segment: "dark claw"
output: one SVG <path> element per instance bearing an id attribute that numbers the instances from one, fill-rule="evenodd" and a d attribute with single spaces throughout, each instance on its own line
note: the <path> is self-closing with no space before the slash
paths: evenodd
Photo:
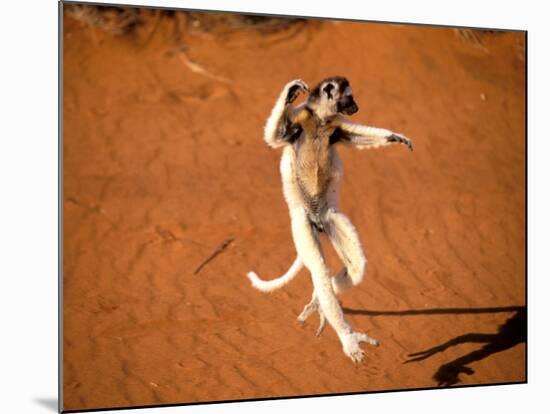
<path id="1" fill-rule="evenodd" d="M 399 143 L 406 144 L 410 151 L 413 151 L 413 148 L 412 141 L 406 138 L 404 138 L 396 134 L 391 134 L 387 139 L 388 142 L 395 142 Z"/>
<path id="2" fill-rule="evenodd" d="M 391 135 L 387 137 L 387 141 L 390 142 L 401 142 L 401 138 L 397 135 L 395 134 L 391 134 Z"/>

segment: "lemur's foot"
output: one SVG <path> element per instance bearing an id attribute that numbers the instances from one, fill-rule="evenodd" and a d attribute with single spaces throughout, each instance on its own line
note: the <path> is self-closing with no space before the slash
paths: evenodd
<path id="1" fill-rule="evenodd" d="M 308 86 L 304 81 L 300 79 L 296 79 L 288 83 L 285 88 L 287 91 L 287 97 L 286 99 L 287 103 L 291 103 L 295 101 L 301 91 L 305 92 L 310 90 Z"/>
<path id="2" fill-rule="evenodd" d="M 394 142 L 403 144 L 407 145 L 410 151 L 413 151 L 413 145 L 411 140 L 402 134 L 392 133 L 387 139 L 388 142 Z"/>
<path id="3" fill-rule="evenodd" d="M 320 321 L 319 326 L 315 334 L 316 336 L 320 336 L 324 329 L 326 325 L 326 318 L 321 309 L 317 298 L 313 298 L 311 302 L 306 305 L 301 313 L 297 318 L 297 319 L 302 325 L 310 315 L 316 311 L 318 312 Z"/>
<path id="4" fill-rule="evenodd" d="M 356 332 L 352 332 L 345 335 L 340 338 L 341 340 L 344 353 L 355 363 L 359 363 L 364 359 L 365 355 L 364 351 L 360 347 L 360 343 L 365 342 L 375 346 L 379 345 L 378 341 L 370 337 L 363 333 Z"/>
<path id="5" fill-rule="evenodd" d="M 303 323 L 304 323 L 309 316 L 314 312 L 319 310 L 319 304 L 317 298 L 313 298 L 311 302 L 306 305 L 305 306 L 303 310 L 297 318 L 298 322 Z"/>

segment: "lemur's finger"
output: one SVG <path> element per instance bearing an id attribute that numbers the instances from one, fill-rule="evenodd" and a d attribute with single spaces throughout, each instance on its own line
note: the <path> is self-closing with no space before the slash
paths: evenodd
<path id="1" fill-rule="evenodd" d="M 375 346 L 379 346 L 379 342 L 375 339 L 365 334 L 361 333 L 356 333 L 358 341 L 361 342 L 365 342 L 371 345 Z"/>
<path id="2" fill-rule="evenodd" d="M 401 143 L 407 145 L 408 149 L 413 152 L 412 141 L 407 138 L 403 137 Z"/>
<path id="3" fill-rule="evenodd" d="M 290 104 L 291 103 L 296 99 L 300 91 L 309 91 L 309 89 L 306 83 L 302 80 L 298 79 L 293 81 L 288 84 L 287 100 Z"/>
<path id="4" fill-rule="evenodd" d="M 291 82 L 296 85 L 297 85 L 302 89 L 306 91 L 309 91 L 309 88 L 306 82 L 300 79 L 298 79 Z"/>
<path id="5" fill-rule="evenodd" d="M 319 310 L 320 323 L 318 328 L 315 334 L 315 336 L 319 337 L 323 331 L 326 325 L 326 318 L 323 313 Z"/>
<path id="6" fill-rule="evenodd" d="M 390 135 L 386 138 L 388 142 L 394 142 L 404 144 L 412 151 L 413 151 L 412 141 L 408 138 L 401 134 L 392 133 L 391 135 Z"/>
<path id="7" fill-rule="evenodd" d="M 309 87 L 306 82 L 305 82 L 301 80 L 300 81 L 301 85 L 304 91 L 309 91 Z"/>

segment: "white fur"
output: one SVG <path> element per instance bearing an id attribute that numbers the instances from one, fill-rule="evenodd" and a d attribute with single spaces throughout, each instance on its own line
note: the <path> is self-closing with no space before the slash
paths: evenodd
<path id="1" fill-rule="evenodd" d="M 327 194 L 329 209 L 327 220 L 330 230 L 329 237 L 337 252 L 346 264 L 348 271 L 342 270 L 335 278 L 331 278 L 318 238 L 312 231 L 304 206 L 304 202 L 296 181 L 294 151 L 291 146 L 285 146 L 283 150 L 280 167 L 283 186 L 283 193 L 290 212 L 292 233 L 298 256 L 311 273 L 314 289 L 311 301 L 297 319 L 302 323 L 315 311 L 319 312 L 320 324 L 317 335 L 321 333 L 327 320 L 336 332 L 341 342 L 344 353 L 355 362 L 361 361 L 364 355 L 359 346 L 362 336 L 356 336 L 346 321 L 335 294 L 355 285 L 361 281 L 366 263 L 356 231 L 346 217 L 337 210 L 338 204 L 339 182 L 343 174 L 340 160 L 335 152 L 333 156 L 332 180 Z M 281 287 L 293 278 L 297 272 L 292 272 L 296 261 L 286 274 L 280 278 L 266 282 L 258 279 L 252 271 L 248 274 L 253 286 L 261 290 L 272 290 Z"/>
<path id="2" fill-rule="evenodd" d="M 275 279 L 267 281 L 261 280 L 255 272 L 249 272 L 247 275 L 252 284 L 252 286 L 261 291 L 265 292 L 269 292 L 277 289 L 282 287 L 292 280 L 303 267 L 303 263 L 299 256 L 297 256 L 296 260 L 285 274 Z"/>
<path id="3" fill-rule="evenodd" d="M 355 124 L 342 117 L 341 118 L 340 128 L 350 134 L 350 144 L 360 149 L 367 149 L 380 147 L 391 144 L 389 143 L 386 138 L 392 135 L 392 131 L 385 129 L 362 125 Z"/>
<path id="4" fill-rule="evenodd" d="M 302 106 L 295 109 L 285 103 L 289 87 L 304 82 L 296 79 L 285 86 L 268 119 L 265 128 L 264 140 L 273 148 L 284 146 L 280 166 L 284 197 L 289 209 L 292 234 L 298 257 L 288 271 L 279 278 L 263 282 L 254 272 L 249 272 L 247 276 L 255 288 L 267 292 L 281 287 L 293 279 L 304 265 L 310 271 L 314 289 L 311 300 L 304 308 L 298 319 L 302 323 L 316 310 L 320 317 L 320 325 L 317 331 L 317 336 L 321 333 L 327 320 L 336 332 L 341 342 L 344 353 L 354 362 L 359 362 L 365 357 L 359 343 L 366 342 L 372 345 L 378 345 L 377 341 L 362 333 L 354 332 L 345 319 L 336 295 L 360 283 L 365 273 L 367 264 L 357 232 L 348 218 L 338 210 L 339 183 L 343 174 L 342 163 L 333 146 L 331 178 L 327 193 L 328 210 L 323 218 L 326 233 L 341 260 L 346 266 L 332 279 L 320 244 L 318 232 L 312 228 L 307 214 L 306 205 L 296 180 L 295 151 L 291 145 L 287 145 L 277 134 L 277 127 L 281 118 L 285 116 L 285 111 L 298 111 Z M 338 126 L 350 136 L 348 144 L 361 148 L 374 148 L 389 144 L 388 139 L 394 133 L 389 130 L 354 124 L 341 115 L 337 117 Z M 331 110 L 321 104 L 316 110 L 318 117 L 329 116 Z M 345 92 L 351 93 L 351 88 Z M 406 137 L 398 135 L 407 141 Z"/>
<path id="5" fill-rule="evenodd" d="M 387 139 L 393 135 L 399 137 L 403 140 L 402 144 L 407 144 L 411 150 L 412 148 L 410 141 L 407 137 L 402 134 L 396 133 L 390 130 L 363 125 L 353 123 L 343 116 L 339 114 L 339 127 L 345 132 L 347 132 L 350 139 L 349 144 L 359 149 L 368 149 L 381 147 L 395 143 L 395 141 L 390 141 Z"/>
<path id="6" fill-rule="evenodd" d="M 307 84 L 301 80 L 294 80 L 285 85 L 274 106 L 264 128 L 264 140 L 271 148 L 277 148 L 285 145 L 285 142 L 279 139 L 277 135 L 277 129 L 278 123 L 286 110 L 289 109 L 293 112 L 296 112 L 302 108 L 303 104 L 295 108 L 286 106 L 286 100 L 290 87 L 298 84 L 307 90 L 308 88 Z"/>
<path id="7" fill-rule="evenodd" d="M 279 119 L 282 115 L 285 109 L 285 105 L 286 95 L 288 91 L 288 88 L 285 88 L 279 97 L 264 128 L 264 140 L 269 146 L 273 148 L 277 148 L 285 144 L 284 142 L 277 139 L 277 126 Z"/>

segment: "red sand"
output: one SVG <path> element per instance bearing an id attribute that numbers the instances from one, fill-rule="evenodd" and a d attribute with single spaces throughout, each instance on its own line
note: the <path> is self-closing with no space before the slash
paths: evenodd
<path id="1" fill-rule="evenodd" d="M 484 384 L 525 381 L 525 121 L 523 33 L 483 33 L 481 45 L 464 40 L 449 29 L 378 24 L 317 22 L 266 35 L 244 30 L 223 36 L 187 30 L 182 33 L 185 56 L 173 43 L 173 21 L 163 16 L 154 32 L 148 24 L 132 36 L 113 36 L 66 17 L 64 39 L 64 384 L 64 409 L 76 409 L 427 387 L 458 384 Z M 316 316 L 304 328 L 294 320 L 311 294 L 311 282 L 305 270 L 285 288 L 269 296 L 252 289 L 244 274 L 252 269 L 269 279 L 284 272 L 295 257 L 278 169 L 280 152 L 269 149 L 262 140 L 262 126 L 284 83 L 299 77 L 311 84 L 334 73 L 349 77 L 360 109 L 352 120 L 402 132 L 414 140 L 415 152 L 399 146 L 369 151 L 340 149 L 345 168 L 341 207 L 357 228 L 370 263 L 364 283 L 341 297 L 350 324 L 382 341 L 379 349 L 364 345 L 368 358 L 357 367 L 346 357 L 332 328 L 315 338 Z M 195 276 L 192 271 L 226 239 L 235 240 Z M 191 71 L 190 61 L 207 70 L 211 77 Z M 419 361 L 409 355 L 439 346 Z M 332 269 L 340 268 L 335 255 L 326 244 Z"/>

